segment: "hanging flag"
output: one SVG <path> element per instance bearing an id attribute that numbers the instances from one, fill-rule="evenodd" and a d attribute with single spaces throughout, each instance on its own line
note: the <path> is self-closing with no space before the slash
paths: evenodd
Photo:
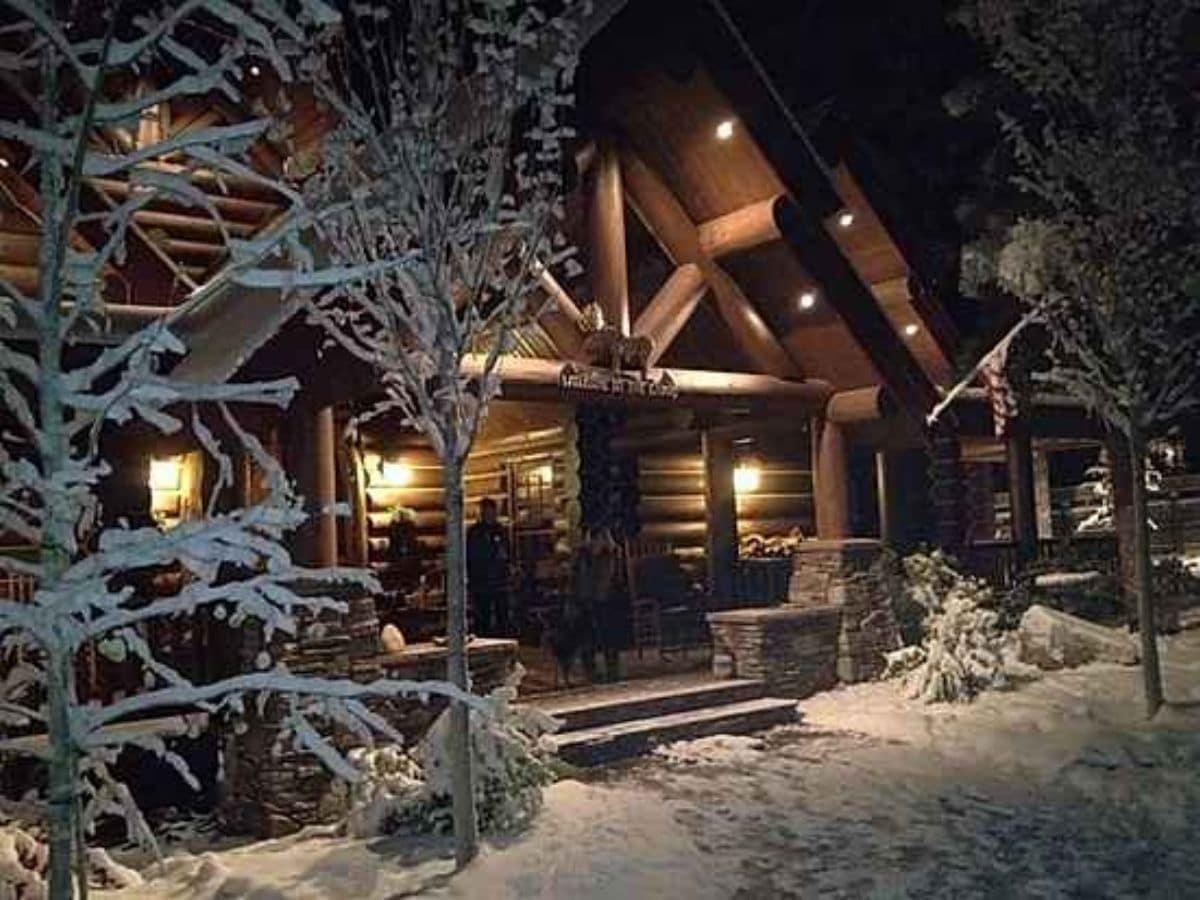
<path id="1" fill-rule="evenodd" d="M 1006 372 L 1008 350 L 1011 343 L 1011 335 L 1003 340 L 985 357 L 979 370 L 991 407 L 995 436 L 1002 437 L 1006 434 L 1008 422 L 1019 414 L 1019 407 L 1016 394 L 1011 385 Z"/>

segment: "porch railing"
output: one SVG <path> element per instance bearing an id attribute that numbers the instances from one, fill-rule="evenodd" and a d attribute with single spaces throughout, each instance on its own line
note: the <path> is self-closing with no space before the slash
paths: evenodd
<path id="1" fill-rule="evenodd" d="M 1115 574 L 1117 567 L 1117 546 L 1115 536 L 1109 534 L 1076 535 L 1068 541 L 1057 539 L 1039 540 L 1036 562 L 1057 560 L 1076 568 L 1084 567 L 1107 574 Z M 959 562 L 967 572 L 990 583 L 996 588 L 1005 589 L 1013 586 L 1024 566 L 1016 544 L 1006 541 L 981 541 L 967 546 L 959 553 Z"/>

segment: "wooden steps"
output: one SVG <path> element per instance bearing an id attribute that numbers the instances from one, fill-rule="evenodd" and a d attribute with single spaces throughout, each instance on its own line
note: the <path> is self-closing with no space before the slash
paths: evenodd
<path id="1" fill-rule="evenodd" d="M 580 766 L 596 766 L 647 753 L 657 744 L 720 734 L 744 734 L 796 721 L 798 714 L 795 700 L 765 697 L 762 682 L 748 680 L 722 680 L 614 695 L 566 699 L 558 703 L 538 703 L 540 708 L 563 721 L 563 727 L 551 738 L 563 761 Z"/>

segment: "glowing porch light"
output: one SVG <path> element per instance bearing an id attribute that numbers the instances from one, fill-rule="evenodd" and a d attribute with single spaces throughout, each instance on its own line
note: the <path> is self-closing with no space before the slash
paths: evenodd
<path id="1" fill-rule="evenodd" d="M 727 119 L 720 122 L 716 128 L 715 133 L 718 140 L 726 141 L 732 138 L 735 126 L 733 119 Z"/>
<path id="2" fill-rule="evenodd" d="M 855 222 L 855 217 L 852 211 L 848 210 L 842 210 L 837 219 L 838 225 L 842 228 L 849 228 Z"/>
<path id="3" fill-rule="evenodd" d="M 734 485 L 735 493 L 740 494 L 753 493 L 759 489 L 761 482 L 761 469 L 756 463 L 745 463 L 736 467 L 734 471 Z"/>
<path id="4" fill-rule="evenodd" d="M 815 306 L 817 298 L 816 292 L 812 290 L 807 290 L 800 294 L 799 305 L 802 310 L 811 310 Z"/>
<path id="5" fill-rule="evenodd" d="M 250 76 L 254 77 L 258 77 L 261 73 L 260 67 L 256 64 L 252 64 L 249 68 L 249 72 Z"/>
<path id="6" fill-rule="evenodd" d="M 178 456 L 169 458 L 151 459 L 149 474 L 149 487 L 155 491 L 179 491 L 181 482 L 182 464 Z"/>
<path id="7" fill-rule="evenodd" d="M 918 325 L 914 323 L 907 323 L 903 329 L 903 333 L 905 336 L 910 338 L 916 335 L 920 330 Z"/>

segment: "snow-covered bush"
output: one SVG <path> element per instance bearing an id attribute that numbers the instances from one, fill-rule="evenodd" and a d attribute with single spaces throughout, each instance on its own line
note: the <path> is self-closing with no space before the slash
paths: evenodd
<path id="1" fill-rule="evenodd" d="M 507 684 L 488 696 L 488 709 L 473 709 L 469 720 L 476 806 L 480 830 L 485 833 L 510 831 L 528 823 L 541 807 L 543 789 L 555 779 L 558 769 L 553 752 L 543 738 L 557 727 L 557 721 L 535 709 L 514 706 L 515 684 Z M 386 833 L 406 832 L 447 833 L 452 829 L 451 782 L 448 754 L 449 711 L 439 716 L 420 743 L 410 751 L 397 745 L 354 751 L 351 757 L 364 774 L 354 786 L 348 828 L 353 835 L 362 837 Z"/>
<path id="2" fill-rule="evenodd" d="M 916 554 L 905 558 L 906 598 L 925 609 L 924 636 L 920 644 L 906 647 L 887 655 L 887 668 L 883 677 L 899 677 L 911 697 L 930 702 L 967 702 L 983 690 L 1005 688 L 1007 684 L 1002 653 L 1004 639 L 997 614 L 992 607 L 994 600 L 991 588 L 981 581 L 958 573 L 939 550 L 929 554 Z"/>

